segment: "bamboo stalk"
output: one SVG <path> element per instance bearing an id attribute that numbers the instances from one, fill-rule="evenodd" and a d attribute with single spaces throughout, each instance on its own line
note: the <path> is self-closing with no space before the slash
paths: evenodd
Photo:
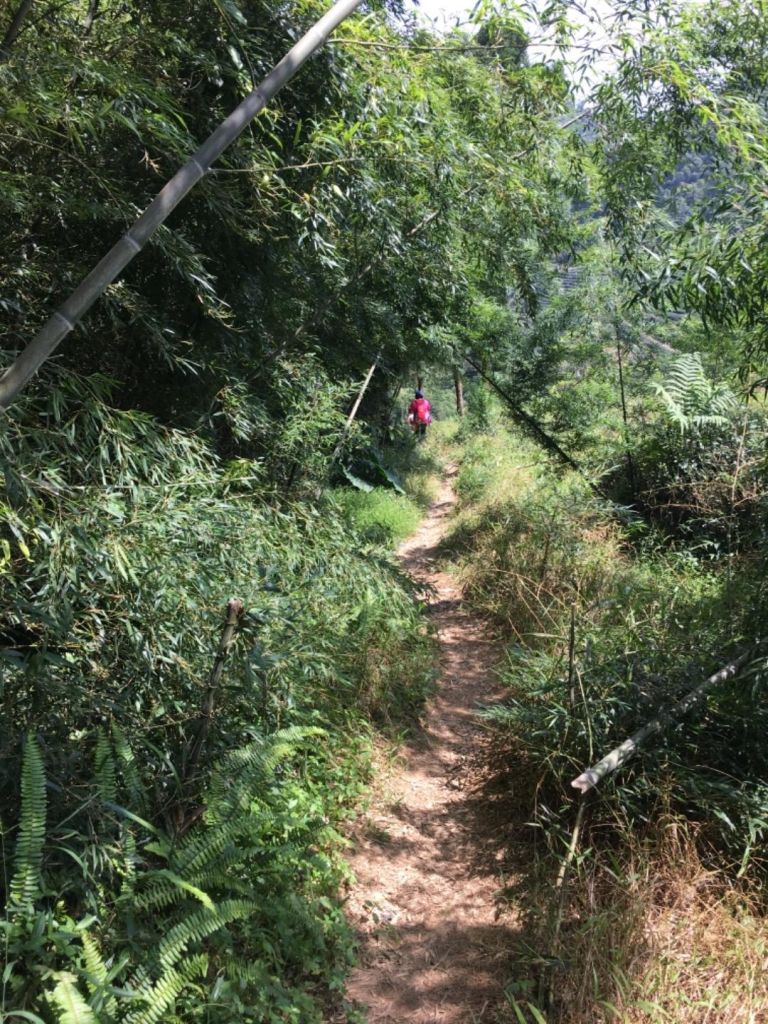
<path id="1" fill-rule="evenodd" d="M 465 410 L 464 394 L 463 389 L 463 384 L 461 376 L 460 367 L 454 363 L 452 368 L 455 394 L 457 415 L 461 418 L 464 416 Z"/>
<path id="2" fill-rule="evenodd" d="M 297 72 L 306 61 L 327 39 L 331 32 L 359 6 L 362 0 L 337 0 L 333 7 L 308 31 L 262 81 L 214 131 L 163 188 L 129 230 L 112 248 L 49 319 L 38 334 L 17 357 L 0 379 L 0 409 L 7 409 L 25 385 L 107 288 L 122 272 L 176 207 L 205 175 L 214 161 L 233 143 L 252 120 Z"/>
<path id="3" fill-rule="evenodd" d="M 226 619 L 213 665 L 209 677 L 207 689 L 199 717 L 195 736 L 189 746 L 183 770 L 185 780 L 189 779 L 195 770 L 206 741 L 213 717 L 217 693 L 219 689 L 225 661 L 233 644 L 238 627 L 244 611 L 243 602 L 235 597 L 228 601 Z"/>
<path id="4" fill-rule="evenodd" d="M 349 430 L 356 416 L 361 403 L 369 384 L 381 358 L 380 352 L 369 369 L 346 421 L 340 437 L 331 459 L 332 465 L 339 456 L 341 452 Z"/>
<path id="5" fill-rule="evenodd" d="M 579 805 L 567 852 L 560 865 L 555 884 L 555 901 L 549 952 L 549 968 L 545 993 L 545 1005 L 548 1013 L 551 1013 L 554 1003 L 554 969 L 559 959 L 560 939 L 569 871 L 578 851 L 580 838 L 587 802 L 583 800 Z"/>
<path id="6" fill-rule="evenodd" d="M 21 31 L 23 24 L 33 5 L 33 0 L 22 0 L 14 15 L 10 24 L 0 45 L 0 63 L 4 63 L 8 60 L 10 53 L 17 38 Z"/>
<path id="7" fill-rule="evenodd" d="M 575 683 L 575 603 L 571 605 L 570 619 L 568 657 L 568 685 L 569 699 L 571 708 L 575 707 L 576 701 Z"/>
<path id="8" fill-rule="evenodd" d="M 561 461 L 584 477 L 593 491 L 600 496 L 604 496 L 598 487 L 586 477 L 581 467 L 550 435 L 546 433 L 537 421 L 518 405 L 507 391 L 503 388 L 475 361 L 466 354 L 465 359 L 480 375 L 505 401 L 513 418 L 540 444 L 548 451 L 557 456 Z"/>
<path id="9" fill-rule="evenodd" d="M 571 782 L 571 786 L 585 794 L 597 785 L 603 778 L 623 765 L 649 737 L 661 731 L 691 708 L 698 699 L 715 686 L 734 677 L 753 655 L 755 648 L 751 648 L 739 657 L 724 666 L 693 689 L 685 696 L 644 726 L 612 751 L 592 767 L 586 770 Z M 757 647 L 764 642 L 759 641 Z"/>
<path id="10" fill-rule="evenodd" d="M 628 414 L 626 401 L 621 341 L 617 330 L 617 342 L 616 346 L 622 415 L 624 432 L 624 437 L 627 466 L 633 501 L 637 496 L 637 485 L 634 461 L 631 448 L 628 421 Z"/>

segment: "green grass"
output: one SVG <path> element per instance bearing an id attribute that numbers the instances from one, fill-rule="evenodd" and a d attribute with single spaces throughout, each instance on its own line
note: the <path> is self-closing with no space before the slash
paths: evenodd
<path id="1" fill-rule="evenodd" d="M 346 519 L 367 538 L 378 542 L 395 544 L 415 531 L 421 518 L 421 510 L 413 499 L 385 488 L 375 488 L 368 493 L 350 488 L 341 488 L 334 493 L 334 497 Z"/>

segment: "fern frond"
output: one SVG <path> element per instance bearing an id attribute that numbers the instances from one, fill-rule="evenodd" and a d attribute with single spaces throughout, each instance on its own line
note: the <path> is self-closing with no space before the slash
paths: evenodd
<path id="1" fill-rule="evenodd" d="M 36 740 L 30 735 L 26 739 L 23 756 L 21 779 L 21 802 L 19 831 L 14 860 L 14 871 L 10 886 L 10 903 L 30 908 L 41 894 L 42 884 L 41 871 L 46 822 L 46 801 L 45 778 L 43 759 Z"/>
<path id="2" fill-rule="evenodd" d="M 224 966 L 224 973 L 229 980 L 251 985 L 266 985 L 269 980 L 269 972 L 266 966 L 260 961 L 247 961 L 237 958 L 228 959 Z"/>
<path id="3" fill-rule="evenodd" d="M 124 865 L 122 871 L 122 880 L 120 892 L 120 900 L 133 899 L 137 875 L 136 865 L 138 860 L 136 839 L 129 827 L 123 825 L 122 838 L 124 853 Z"/>
<path id="4" fill-rule="evenodd" d="M 252 799 L 254 791 L 266 785 L 280 762 L 293 755 L 299 745 L 309 739 L 325 735 L 324 730 L 316 727 L 297 727 L 281 730 L 268 736 L 259 736 L 249 744 L 228 753 L 217 766 L 212 775 L 206 798 L 207 816 L 209 820 L 215 822 L 224 820 L 238 810 L 244 810 Z"/>
<path id="5" fill-rule="evenodd" d="M 94 773 L 97 789 L 102 800 L 114 803 L 117 798 L 116 768 L 109 738 L 104 729 L 99 729 L 94 758 Z"/>
<path id="6" fill-rule="evenodd" d="M 160 960 L 164 968 L 173 966 L 191 942 L 199 942 L 235 920 L 250 917 L 257 909 L 254 903 L 241 900 L 226 900 L 212 910 L 202 909 L 186 917 L 169 931 L 160 942 L 159 951 Z"/>
<path id="7" fill-rule="evenodd" d="M 182 877 L 195 878 L 210 865 L 219 862 L 226 847 L 235 838 L 236 830 L 231 822 L 193 833 L 189 838 L 176 849 L 172 861 L 173 870 Z"/>
<path id="8" fill-rule="evenodd" d="M 145 792 L 141 782 L 136 761 L 135 755 L 125 735 L 117 723 L 112 722 L 112 738 L 120 769 L 131 804 L 136 808 L 142 808 L 145 802 Z"/>
<path id="9" fill-rule="evenodd" d="M 198 900 L 209 910 L 215 909 L 215 905 L 208 895 L 197 886 L 169 869 L 161 869 L 144 877 L 149 877 L 151 884 L 149 889 L 145 892 L 134 895 L 134 905 L 141 909 L 161 909 L 179 901 L 185 893 L 191 895 Z"/>
<path id="10" fill-rule="evenodd" d="M 683 433 L 706 426 L 723 426 L 727 424 L 729 415 L 738 405 L 737 399 L 730 387 L 724 382 L 713 384 L 706 375 L 699 353 L 686 353 L 677 357 L 670 365 L 664 384 L 654 384 L 655 392 L 665 405 L 667 413 Z"/>
<path id="11" fill-rule="evenodd" d="M 75 976 L 68 972 L 61 972 L 56 975 L 58 981 L 53 991 L 49 993 L 48 998 L 54 1009 L 59 1024 L 99 1024 L 98 1018 L 77 987 Z"/>
<path id="12" fill-rule="evenodd" d="M 92 1003 L 104 1009 L 109 1016 L 114 1016 L 117 1009 L 117 1001 L 113 995 L 107 994 L 105 990 L 110 981 L 108 968 L 102 957 L 99 947 L 95 939 L 87 933 L 83 931 L 81 938 L 84 950 L 84 957 L 86 981 Z"/>
<path id="13" fill-rule="evenodd" d="M 148 1005 L 129 1013 L 125 1018 L 125 1024 L 157 1024 L 162 1018 L 184 988 L 188 984 L 196 977 L 203 977 L 207 970 L 209 960 L 204 954 L 186 959 L 178 968 L 170 968 L 164 971 L 160 978 L 153 985 L 148 982 L 146 973 L 142 972 L 140 979 L 138 974 L 139 988 L 134 987 L 135 995 Z"/>

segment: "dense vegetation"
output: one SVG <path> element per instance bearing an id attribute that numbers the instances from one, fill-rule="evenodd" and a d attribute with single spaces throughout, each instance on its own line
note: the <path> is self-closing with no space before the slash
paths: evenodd
<path id="1" fill-rule="evenodd" d="M 452 543 L 463 559 L 467 593 L 507 634 L 510 700 L 488 713 L 531 776 L 537 819 L 556 854 L 572 825 L 569 777 L 742 647 L 760 640 L 765 619 L 766 255 L 764 205 L 768 24 L 758 7 L 722 0 L 712 7 L 618 4 L 607 29 L 614 62 L 575 109 L 567 3 L 552 5 L 536 26 L 507 5 L 477 4 L 470 27 L 441 38 L 417 26 L 398 4 L 365 6 L 253 123 L 4 416 L 0 448 L 3 523 L 0 535 L 0 665 L 3 707 L 0 809 L 6 871 L 1 1019 L 52 1022 L 320 1021 L 339 993 L 353 949 L 337 896 L 343 871 L 341 825 L 364 793 L 374 735 L 414 727 L 432 676 L 432 642 L 416 596 L 389 552 L 428 498 L 431 458 L 402 431 L 400 388 L 425 373 L 469 378 L 468 415 L 460 428 L 462 514 Z M 7 228 L 0 269 L 6 364 L 190 152 L 324 10 L 317 2 L 66 0 L 4 9 L 0 55 L 0 215 Z M 584 860 L 565 927 L 580 954 L 548 1008 L 554 1019 L 686 1019 L 652 953 L 636 956 L 651 919 L 672 905 L 636 879 L 660 876 L 663 852 L 703 873 L 736 936 L 729 950 L 765 948 L 758 911 L 768 813 L 763 662 L 755 656 L 748 671 L 601 789 L 586 826 L 614 860 Z M 766 1001 L 755 983 L 738 1007 L 728 1000 L 748 969 L 731 965 L 709 989 L 692 967 L 683 990 L 694 1014 L 706 1004 L 710 1020 L 758 1020 Z M 591 936 L 616 923 L 610 906 L 638 909 L 613 960 Z M 245 602 L 232 647 L 216 654 L 229 598 Z M 370 365 L 377 367 L 351 430 L 344 416 Z M 518 1021 L 533 992 L 523 986 L 510 994 Z M 540 956 L 559 957 L 545 928 Z M 532 57 L 530 34 L 548 56 Z"/>

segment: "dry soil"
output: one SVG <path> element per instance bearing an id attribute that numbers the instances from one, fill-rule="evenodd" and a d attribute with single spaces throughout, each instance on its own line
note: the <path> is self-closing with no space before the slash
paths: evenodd
<path id="1" fill-rule="evenodd" d="M 507 857 L 506 840 L 474 770 L 489 739 L 475 711 L 501 694 L 493 668 L 500 654 L 486 624 L 463 607 L 460 592 L 451 576 L 438 568 L 436 554 L 455 500 L 450 478 L 417 533 L 399 551 L 404 564 L 415 577 L 428 585 L 429 603 L 440 641 L 440 676 L 436 694 L 427 709 L 423 732 L 406 746 L 401 764 L 381 786 L 373 809 L 359 827 L 350 861 L 356 880 L 349 895 L 348 914 L 361 939 L 361 964 L 353 973 L 347 990 L 350 1000 L 366 1008 L 370 1024 L 426 1023 L 461 1024 L 495 1021 L 518 932 L 514 913 L 499 914 L 499 893 L 505 882 L 502 872 Z"/>

